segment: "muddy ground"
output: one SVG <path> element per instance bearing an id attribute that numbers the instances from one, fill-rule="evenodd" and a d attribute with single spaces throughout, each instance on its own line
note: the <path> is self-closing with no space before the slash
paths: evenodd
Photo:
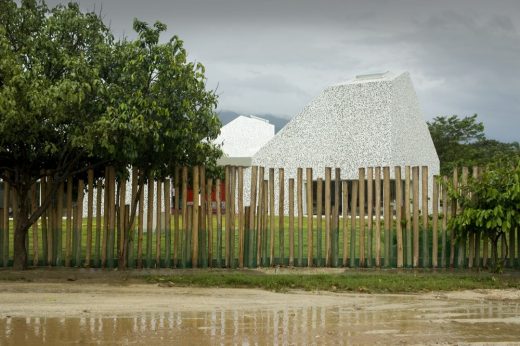
<path id="1" fill-rule="evenodd" d="M 520 290 L 484 290 L 406 294 L 366 294 L 292 291 L 281 293 L 250 289 L 176 287 L 166 284 L 144 284 L 141 275 L 162 274 L 156 271 L 111 272 L 84 269 L 63 270 L 17 272 L 0 271 L 0 344 L 114 343 L 121 344 L 170 344 L 176 342 L 183 344 L 333 344 L 353 343 L 410 344 L 457 343 L 520 344 Z"/>

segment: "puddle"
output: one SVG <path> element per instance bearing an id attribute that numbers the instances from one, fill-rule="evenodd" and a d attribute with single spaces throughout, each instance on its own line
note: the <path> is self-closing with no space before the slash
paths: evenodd
<path id="1" fill-rule="evenodd" d="M 422 299 L 412 296 L 400 296 L 394 297 L 373 295 L 361 300 L 359 304 L 341 304 L 342 296 L 337 296 L 337 306 L 320 306 L 318 299 L 310 306 L 300 307 L 286 306 L 281 308 L 257 309 L 249 307 L 233 309 L 213 309 L 206 311 L 177 311 L 134 313 L 122 316 L 90 315 L 71 317 L 19 317 L 0 315 L 0 345 L 27 345 L 46 344 L 51 345 L 80 344 L 143 344 L 154 345 L 175 343 L 184 345 L 227 344 L 252 345 L 319 344 L 363 344 L 472 343 L 476 342 L 494 344 L 500 342 L 511 344 L 520 342 L 520 301 L 475 301 Z"/>

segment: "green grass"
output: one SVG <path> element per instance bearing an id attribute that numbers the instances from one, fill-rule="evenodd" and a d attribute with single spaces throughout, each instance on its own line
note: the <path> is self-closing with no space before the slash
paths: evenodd
<path id="1" fill-rule="evenodd" d="M 195 287 L 257 288 L 275 291 L 286 291 L 292 289 L 299 289 L 309 291 L 316 290 L 340 292 L 387 293 L 405 293 L 427 291 L 447 291 L 473 289 L 495 289 L 520 288 L 520 281 L 518 276 L 510 275 L 500 275 L 494 276 L 488 273 L 482 273 L 470 274 L 425 272 L 421 273 L 411 272 L 389 272 L 380 271 L 371 273 L 349 272 L 342 274 L 314 274 L 310 275 L 292 274 L 254 274 L 226 272 L 210 273 L 204 272 L 185 275 L 151 276 L 146 277 L 147 282 L 165 284 L 170 286 Z"/>

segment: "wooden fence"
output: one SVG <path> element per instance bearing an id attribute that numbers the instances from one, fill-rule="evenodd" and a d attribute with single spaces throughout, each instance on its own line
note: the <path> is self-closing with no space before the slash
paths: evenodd
<path id="1" fill-rule="evenodd" d="M 96 180 L 91 170 L 86 181 L 70 179 L 60 186 L 51 206 L 31 228 L 27 238 L 28 264 L 35 266 L 97 267 L 110 268 L 116 266 L 124 248 L 129 268 L 241 267 L 295 266 L 429 268 L 465 268 L 486 267 L 490 257 L 490 240 L 478 236 L 458 237 L 448 227 L 448 219 L 457 214 L 459 208 L 436 177 L 430 183 L 433 188 L 429 190 L 428 167 L 407 167 L 393 167 L 393 180 L 389 167 L 360 168 L 358 180 L 340 180 L 340 169 L 326 168 L 322 178 L 313 179 L 313 169 L 297 169 L 296 178 L 284 179 L 284 169 L 250 168 L 250 181 L 245 181 L 243 167 L 225 167 L 225 181 L 206 179 L 204 167 L 179 168 L 173 178 L 156 181 L 151 176 L 145 192 L 136 198 L 138 189 L 137 170 L 132 172 L 129 191 L 133 200 L 138 200 L 135 219 L 130 226 L 131 207 L 126 202 L 127 181 L 117 181 L 114 169 L 107 167 L 104 178 Z M 13 251 L 13 231 L 12 206 L 16 204 L 14 193 L 7 183 L 3 182 L 3 209 L 0 215 L 0 265 L 11 266 Z M 518 266 L 519 230 L 507 235 L 500 248 L 508 266 Z M 45 196 L 49 179 L 42 179 L 31 191 L 31 206 L 37 208 L 41 196 Z M 464 185 L 470 173 L 466 167 L 443 180 L 452 179 L 455 184 Z M 187 201 L 188 190 L 195 191 L 192 202 Z M 249 198 L 244 197 L 245 185 L 249 184 Z M 275 173 L 283 183 L 275 185 Z M 478 168 L 473 168 L 472 175 L 478 175 Z"/>

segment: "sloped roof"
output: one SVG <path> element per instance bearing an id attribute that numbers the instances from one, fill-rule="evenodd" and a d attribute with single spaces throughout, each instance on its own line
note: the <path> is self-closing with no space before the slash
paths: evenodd
<path id="1" fill-rule="evenodd" d="M 215 142 L 221 144 L 225 156 L 230 157 L 251 157 L 275 135 L 275 128 L 273 124 L 270 124 L 268 120 L 253 116 L 245 116 L 241 115 L 222 127 L 221 133 Z"/>
<path id="2" fill-rule="evenodd" d="M 269 167 L 285 167 L 289 176 L 294 176 L 296 167 L 312 167 L 317 174 L 322 175 L 325 167 L 341 167 L 343 178 L 357 178 L 358 167 L 383 166 L 425 165 L 431 166 L 430 173 L 438 173 L 439 161 L 425 121 L 422 116 L 417 97 L 408 73 L 397 74 L 387 73 L 357 77 L 353 80 L 328 87 L 297 115 L 263 147 L 253 156 L 253 164 Z"/>

